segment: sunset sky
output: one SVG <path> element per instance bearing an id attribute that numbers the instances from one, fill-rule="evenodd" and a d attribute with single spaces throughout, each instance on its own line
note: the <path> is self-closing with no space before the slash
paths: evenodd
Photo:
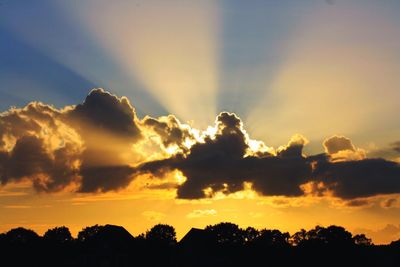
<path id="1" fill-rule="evenodd" d="M 110 223 L 123 226 L 134 235 L 142 233 L 158 222 L 174 225 L 179 239 L 192 227 L 203 227 L 223 221 L 236 223 L 243 227 L 274 228 L 292 233 L 302 228 L 309 229 L 317 225 L 340 225 L 355 233 L 364 233 L 376 243 L 386 243 L 400 238 L 400 0 L 254 0 L 192 0 L 91 0 L 79 1 L 57 0 L 3 0 L 0 7 L 0 233 L 19 226 L 30 228 L 41 234 L 49 228 L 62 225 L 68 226 L 74 235 L 85 226 Z"/>

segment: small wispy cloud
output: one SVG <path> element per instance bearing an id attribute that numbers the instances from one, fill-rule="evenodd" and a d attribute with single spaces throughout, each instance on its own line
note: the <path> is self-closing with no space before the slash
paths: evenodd
<path id="1" fill-rule="evenodd" d="M 5 197 L 20 196 L 27 195 L 27 193 L 25 192 L 14 192 L 10 191 L 0 190 L 0 197 Z"/>
<path id="2" fill-rule="evenodd" d="M 188 214 L 187 215 L 186 217 L 189 218 L 198 218 L 210 216 L 215 216 L 217 215 L 217 211 L 213 209 L 204 209 L 206 210 L 196 209 L 198 210 L 194 210 Z"/>
<path id="3" fill-rule="evenodd" d="M 250 212 L 249 215 L 250 217 L 255 218 L 260 218 L 264 216 L 264 214 L 260 212 Z"/>
<path id="4" fill-rule="evenodd" d="M 32 208 L 32 206 L 26 205 L 4 205 L 3 207 L 7 209 L 27 209 Z"/>

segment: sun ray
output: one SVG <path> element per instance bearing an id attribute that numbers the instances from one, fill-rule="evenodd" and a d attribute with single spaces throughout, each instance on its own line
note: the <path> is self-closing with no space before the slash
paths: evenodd
<path id="1" fill-rule="evenodd" d="M 218 7 L 214 1 L 206 1 L 186 2 L 177 0 L 175 1 L 149 1 L 138 4 L 133 2 L 121 1 L 91 1 L 80 10 L 80 16 L 84 23 L 94 34 L 105 50 L 110 51 L 118 64 L 130 74 L 133 79 L 137 79 L 148 89 L 152 96 L 165 106 L 169 112 L 175 114 L 184 121 L 193 120 L 194 125 L 204 127 L 213 121 L 215 115 L 217 82 L 218 78 L 217 57 Z M 95 8 L 96 12 L 88 12 Z"/>

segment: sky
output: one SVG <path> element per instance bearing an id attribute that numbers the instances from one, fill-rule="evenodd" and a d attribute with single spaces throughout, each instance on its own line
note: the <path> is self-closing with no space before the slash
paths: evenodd
<path id="1" fill-rule="evenodd" d="M 395 0 L 328 0 L 276 1 L 206 0 L 202 1 L 164 0 L 131 1 L 3 0 L 0 4 L 0 150 L 0 233 L 21 225 L 41 233 L 51 227 L 65 225 L 75 234 L 85 226 L 108 223 L 122 225 L 133 234 L 140 234 L 158 222 L 174 225 L 180 238 L 192 227 L 202 227 L 223 221 L 261 228 L 275 228 L 293 233 L 301 228 L 309 229 L 317 225 L 340 225 L 355 233 L 365 233 L 376 243 L 386 243 L 400 238 L 400 123 L 399 119 L 400 79 L 400 3 Z"/>

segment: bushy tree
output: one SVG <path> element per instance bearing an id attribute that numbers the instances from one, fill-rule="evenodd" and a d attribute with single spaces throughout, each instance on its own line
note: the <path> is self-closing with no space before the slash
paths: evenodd
<path id="1" fill-rule="evenodd" d="M 35 242 L 39 240 L 40 238 L 37 233 L 32 230 L 23 228 L 24 227 L 20 227 L 12 229 L 6 233 L 5 238 L 8 241 L 12 243 L 25 244 L 27 244 Z"/>
<path id="2" fill-rule="evenodd" d="M 81 230 L 78 234 L 78 240 L 81 242 L 85 242 L 90 240 L 94 238 L 99 232 L 102 228 L 104 226 L 100 226 L 96 224 L 96 225 L 86 227 Z"/>
<path id="3" fill-rule="evenodd" d="M 66 243 L 72 241 L 72 236 L 68 228 L 64 226 L 60 226 L 62 227 L 57 227 L 47 230 L 43 236 L 44 240 L 57 243 Z"/>
<path id="4" fill-rule="evenodd" d="M 340 226 L 330 225 L 332 226 L 330 226 L 326 228 L 322 228 L 322 231 L 319 232 L 320 236 L 319 236 L 326 244 L 335 245 L 348 245 L 353 243 L 352 236 L 353 235 L 344 228 Z"/>
<path id="5" fill-rule="evenodd" d="M 392 241 L 390 244 L 390 246 L 395 248 L 400 249 L 400 239 L 399 239 L 395 241 Z"/>
<path id="6" fill-rule="evenodd" d="M 355 244 L 352 238 L 352 234 L 343 228 L 343 227 L 332 225 L 328 227 L 317 226 L 313 229 L 306 232 L 304 229 L 294 234 L 291 238 L 292 243 L 295 245 L 314 245 L 312 246 L 328 245 L 333 246 L 348 245 Z"/>
<path id="7" fill-rule="evenodd" d="M 290 243 L 295 246 L 296 246 L 306 241 L 308 237 L 307 232 L 305 229 L 301 229 L 301 230 L 297 232 L 290 237 Z"/>
<path id="8" fill-rule="evenodd" d="M 366 237 L 365 234 L 356 234 L 358 235 L 354 235 L 352 239 L 353 239 L 354 244 L 362 246 L 371 246 L 372 244 L 372 240 Z"/>
<path id="9" fill-rule="evenodd" d="M 240 245 L 244 243 L 245 239 L 245 233 L 238 225 L 231 223 L 227 222 L 223 222 L 215 225 L 210 225 L 205 228 L 206 231 L 210 233 L 210 237 L 211 235 L 217 243 L 222 244 Z"/>
<path id="10" fill-rule="evenodd" d="M 260 233 L 258 230 L 252 227 L 248 227 L 243 231 L 244 241 L 247 243 L 251 243 L 259 237 Z"/>
<path id="11" fill-rule="evenodd" d="M 154 226 L 150 229 L 150 230 L 146 232 L 145 237 L 146 240 L 164 245 L 173 245 L 177 243 L 176 237 L 176 233 L 174 227 L 166 224 L 158 224 Z"/>
<path id="12" fill-rule="evenodd" d="M 289 240 L 290 236 L 288 232 L 283 233 L 278 230 L 272 230 L 265 229 L 261 230 L 259 235 L 255 241 L 256 242 L 264 246 L 285 246 L 289 245 Z"/>

